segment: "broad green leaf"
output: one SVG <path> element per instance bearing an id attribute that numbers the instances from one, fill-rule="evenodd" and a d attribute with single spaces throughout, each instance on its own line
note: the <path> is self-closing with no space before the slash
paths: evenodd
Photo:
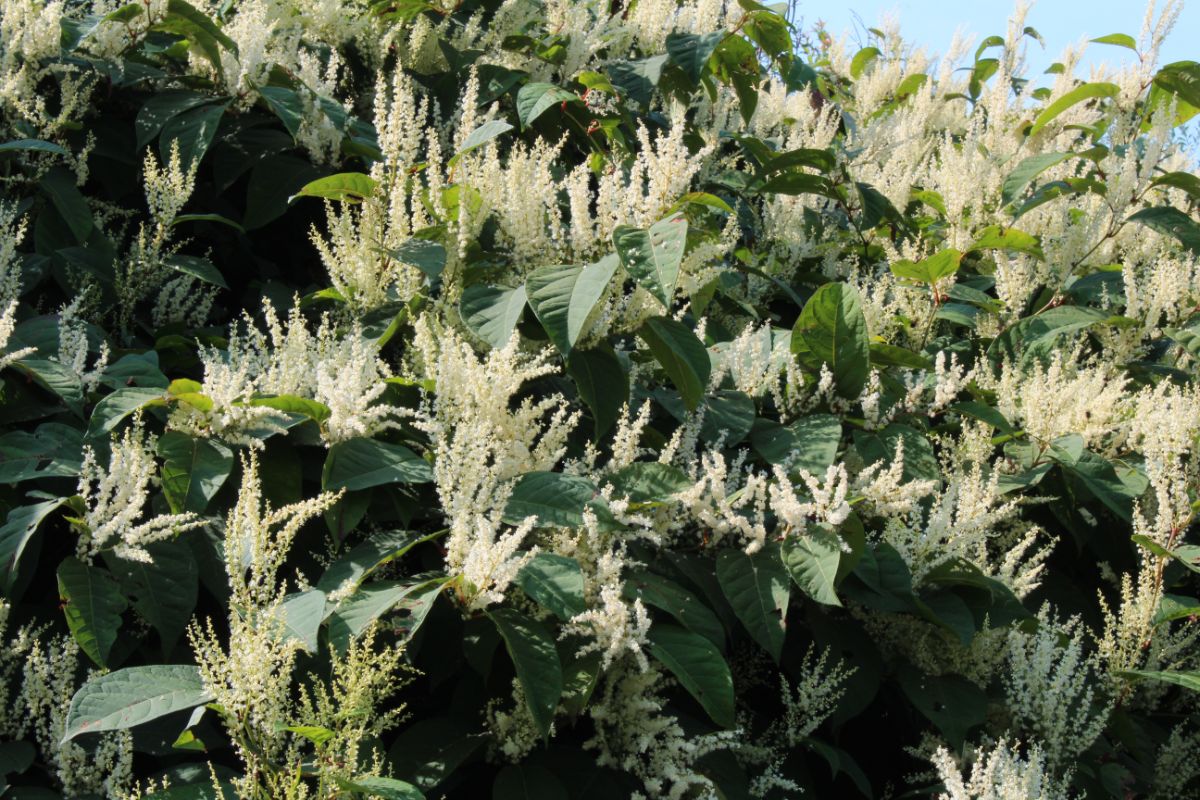
<path id="1" fill-rule="evenodd" d="M 289 414 L 308 418 L 319 425 L 328 420 L 332 413 L 331 409 L 321 402 L 293 395 L 271 395 L 253 397 L 248 404 L 252 406 L 270 408 Z"/>
<path id="2" fill-rule="evenodd" d="M 688 692 L 695 698 L 714 721 L 723 728 L 732 729 L 735 724 L 735 703 L 732 677 L 728 666 L 717 647 L 705 637 L 678 626 L 658 623 L 651 626 L 648 636 L 651 655 L 668 669 Z"/>
<path id="3" fill-rule="evenodd" d="M 367 776 L 351 780 L 338 778 L 337 782 L 340 788 L 354 792 L 362 793 L 368 797 L 375 797 L 387 800 L 425 800 L 425 795 L 418 789 L 411 784 L 394 778 L 375 776 Z"/>
<path id="4" fill-rule="evenodd" d="M 1159 233 L 1176 238 L 1188 251 L 1200 256 L 1200 223 L 1176 208 L 1163 206 L 1144 209 L 1132 214 L 1127 221 L 1140 223 Z"/>
<path id="5" fill-rule="evenodd" d="M 527 128 L 547 110 L 555 105 L 571 102 L 579 102 L 579 98 L 575 93 L 549 83 L 535 82 L 523 85 L 518 92 L 516 100 L 516 107 L 519 120 L 523 129 Z"/>
<path id="6" fill-rule="evenodd" d="M 611 82 L 618 91 L 639 106 L 645 107 L 650 103 L 655 89 L 660 81 L 663 69 L 669 58 L 667 53 L 646 58 L 630 61 L 618 61 L 608 64 L 604 68 Z"/>
<path id="7" fill-rule="evenodd" d="M 228 102 L 196 107 L 172 117 L 163 125 L 159 142 L 160 159 L 164 164 L 169 163 L 172 142 L 178 142 L 180 163 L 185 171 L 201 162 L 215 138 L 221 121 L 228 106 Z"/>
<path id="8" fill-rule="evenodd" d="M 906 665 L 897 672 L 898 684 L 917 710 L 935 724 L 953 746 L 960 747 L 966 738 L 969 730 L 985 722 L 988 708 L 988 698 L 983 689 L 963 676 L 945 673 L 934 678 Z"/>
<path id="9" fill-rule="evenodd" d="M 184 541 L 166 540 L 148 544 L 145 548 L 153 560 L 149 563 L 113 557 L 107 562 L 120 582 L 123 593 L 132 599 L 133 608 L 158 632 L 164 655 L 171 651 L 192 618 L 198 597 L 199 583 L 199 570 L 193 551 Z"/>
<path id="10" fill-rule="evenodd" d="M 881 55 L 881 51 L 877 47 L 869 46 L 859 50 L 852 59 L 849 70 L 852 79 L 857 80 L 861 77 L 867 67 Z"/>
<path id="11" fill-rule="evenodd" d="M 1159 187 L 1164 186 L 1182 190 L 1196 200 L 1200 202 L 1200 176 L 1189 172 L 1173 171 L 1162 175 L 1156 178 L 1151 182 L 1151 186 Z"/>
<path id="12" fill-rule="evenodd" d="M 41 424 L 34 432 L 15 430 L 0 436 L 0 483 L 13 484 L 30 479 L 46 477 L 76 477 L 82 468 L 83 456 L 82 451 L 83 443 L 82 432 L 71 426 L 53 422 Z"/>
<path id="13" fill-rule="evenodd" d="M 796 585 L 808 596 L 820 603 L 837 606 L 841 605 L 835 590 L 835 582 L 842 553 L 840 539 L 834 531 L 818 526 L 814 526 L 805 531 L 793 531 L 787 536 L 782 545 L 783 562 Z"/>
<path id="14" fill-rule="evenodd" d="M 196 438 L 174 431 L 168 431 L 158 438 L 157 449 L 159 457 L 163 459 L 161 474 L 163 491 L 173 512 L 180 513 L 186 511 L 203 513 L 208 504 L 220 489 L 232 470 L 234 460 L 232 451 L 222 443 L 211 439 Z"/>
<path id="15" fill-rule="evenodd" d="M 369 176 L 361 173 L 340 173 L 315 180 L 303 186 L 289 201 L 290 202 L 297 197 L 315 197 L 347 203 L 357 203 L 371 196 L 377 188 L 377 182 Z"/>
<path id="16" fill-rule="evenodd" d="M 539 527 L 579 528 L 583 523 L 583 512 L 587 504 L 598 495 L 595 485 L 585 478 L 563 473 L 543 471 L 528 473 L 520 477 L 514 486 L 505 508 L 503 519 L 510 524 L 519 524 L 529 517 L 536 517 Z"/>
<path id="17" fill-rule="evenodd" d="M 57 576 L 60 601 L 70 632 L 82 651 L 100 667 L 105 666 L 122 624 L 121 614 L 126 610 L 128 604 L 116 581 L 108 571 L 98 566 L 86 564 L 70 555 L 59 565 Z"/>
<path id="18" fill-rule="evenodd" d="M 274 611 L 274 616 L 280 626 L 279 635 L 282 640 L 294 640 L 300 642 L 307 652 L 316 653 L 318 646 L 318 634 L 320 626 L 325 617 L 326 594 L 318 589 L 308 589 L 297 593 L 286 596 Z"/>
<path id="19" fill-rule="evenodd" d="M 55 166 L 46 172 L 37 184 L 65 222 L 78 243 L 85 243 L 92 231 L 94 223 L 90 207 L 77 185 L 74 173 L 62 166 Z"/>
<path id="20" fill-rule="evenodd" d="M 543 739 L 547 739 L 561 695 L 563 678 L 560 660 L 551 635 L 541 624 L 512 609 L 497 608 L 487 612 L 505 643 L 506 649 L 514 665 L 518 679 L 524 692 L 527 705 L 534 722 Z"/>
<path id="21" fill-rule="evenodd" d="M 181 90 L 168 90 L 152 94 L 140 108 L 134 122 L 136 141 L 135 146 L 138 151 L 142 151 L 154 138 L 158 136 L 167 122 L 179 115 L 213 101 L 212 96 L 196 92 Z"/>
<path id="22" fill-rule="evenodd" d="M 30 505 L 17 507 L 8 512 L 7 518 L 0 530 L 0 570 L 4 570 L 2 587 L 6 595 L 11 591 L 20 565 L 20 560 L 29 542 L 44 519 L 63 504 L 64 499 L 57 499 Z"/>
<path id="23" fill-rule="evenodd" d="M 57 155 L 68 155 L 69 151 L 56 144 L 47 141 L 32 139 L 21 139 L 0 143 L 0 153 L 7 152 L 42 152 Z"/>
<path id="24" fill-rule="evenodd" d="M 1200 691 L 1200 672 L 1131 670 L 1124 670 L 1117 673 L 1123 676 L 1138 679 L 1147 679 L 1181 686 L 1193 691 Z"/>
<path id="25" fill-rule="evenodd" d="M 449 716 L 417 717 L 412 724 L 402 729 L 394 739 L 388 753 L 388 761 L 395 767 L 395 774 L 428 791 L 433 789 L 484 744 L 487 739 L 470 720 L 460 714 Z"/>
<path id="26" fill-rule="evenodd" d="M 408 580 L 404 581 L 379 581 L 366 584 L 340 602 L 329 616 L 329 640 L 338 652 L 346 652 L 352 639 L 361 635 L 371 624 L 396 607 L 406 598 L 436 586 L 439 590 L 445 581 Z"/>
<path id="27" fill-rule="evenodd" d="M 769 423 L 755 429 L 751 436 L 751 441 L 756 450 L 771 464 L 786 464 L 792 469 L 801 468 L 818 477 L 822 477 L 835 460 L 842 434 L 842 424 L 837 417 L 827 414 L 813 414 L 800 418 L 785 426 Z"/>
<path id="28" fill-rule="evenodd" d="M 258 94 L 268 107 L 280 120 L 293 138 L 297 135 L 304 118 L 304 105 L 299 96 L 295 91 L 286 87 L 276 86 L 263 86 L 258 88 Z"/>
<path id="29" fill-rule="evenodd" d="M 666 49 L 672 63 L 680 67 L 693 83 L 698 83 L 705 67 L 716 48 L 729 35 L 724 30 L 705 34 L 695 34 L 676 32 L 668 34 L 666 38 Z"/>
<path id="30" fill-rule="evenodd" d="M 370 573 L 384 564 L 403 556 L 416 546 L 438 537 L 439 533 L 424 534 L 402 530 L 373 533 L 368 539 L 331 563 L 316 583 L 316 587 L 328 593 L 343 592 L 349 587 L 357 588 Z"/>
<path id="31" fill-rule="evenodd" d="M 529 304 L 554 344 L 564 356 L 568 356 L 584 331 L 586 321 L 607 289 L 616 270 L 617 260 L 616 256 L 608 256 L 597 263 L 582 267 L 570 265 L 541 267 L 528 275 L 526 289 Z"/>
<path id="32" fill-rule="evenodd" d="M 930 370 L 934 368 L 934 364 L 926 357 L 905 348 L 881 342 L 872 341 L 870 345 L 871 362 L 875 365 L 887 367 L 888 366 Z"/>
<path id="33" fill-rule="evenodd" d="M 388 254 L 399 261 L 416 267 L 428 276 L 431 281 L 435 281 L 441 276 L 446 264 L 447 254 L 444 246 L 437 242 L 418 238 L 412 238 L 393 249 L 387 250 Z"/>
<path id="34" fill-rule="evenodd" d="M 614 486 L 614 497 L 627 499 L 634 503 L 662 502 L 679 492 L 692 486 L 693 482 L 681 469 L 672 465 L 655 462 L 635 462 L 624 467 L 607 479 Z"/>
<path id="35" fill-rule="evenodd" d="M 1116 96 L 1120 90 L 1116 84 L 1105 82 L 1096 82 L 1084 84 L 1064 94 L 1048 106 L 1038 115 L 1029 131 L 1029 136 L 1034 136 L 1039 132 L 1049 123 L 1069 108 L 1079 103 L 1092 99 Z"/>
<path id="36" fill-rule="evenodd" d="M 833 375 L 839 393 L 845 398 L 856 398 L 866 384 L 870 371 L 870 354 L 868 333 L 857 290 L 852 285 L 841 283 L 830 283 L 819 288 L 805 305 L 793 329 L 792 351 L 812 367 L 823 363 L 828 366 Z"/>
<path id="37" fill-rule="evenodd" d="M 892 263 L 889 268 L 896 276 L 921 283 L 932 284 L 941 279 L 956 273 L 963 254 L 953 248 L 946 248 L 918 262 L 903 260 Z"/>
<path id="38" fill-rule="evenodd" d="M 396 483 L 424 483 L 432 481 L 433 477 L 431 466 L 407 447 L 373 439 L 360 437 L 340 442 L 330 447 L 322 472 L 322 485 L 325 490 L 332 491 L 343 488 L 352 491 Z"/>
<path id="39" fill-rule="evenodd" d="M 501 769 L 495 778 L 491 796 L 492 800 L 568 800 L 571 796 L 564 785 L 554 773 L 543 767 L 533 764 L 510 764 Z"/>
<path id="40" fill-rule="evenodd" d="M 116 391 L 104 397 L 94 408 L 89 423 L 88 434 L 89 438 L 108 433 L 115 429 L 120 422 L 137 410 L 157 401 L 161 402 L 164 398 L 163 390 L 151 387 L 128 387 Z"/>
<path id="41" fill-rule="evenodd" d="M 622 593 L 629 601 L 640 599 L 644 604 L 666 612 L 687 629 L 706 638 L 721 650 L 725 645 L 725 630 L 717 616 L 692 593 L 670 579 L 645 570 L 636 569 L 628 572 Z"/>
<path id="42" fill-rule="evenodd" d="M 76 693 L 70 703 L 64 727 L 64 742 L 84 733 L 127 729 L 172 713 L 196 707 L 212 701 L 215 696 L 204 686 L 198 667 L 190 665 L 150 665 L 125 668 L 89 679 Z"/>
<path id="43" fill-rule="evenodd" d="M 460 303 L 460 313 L 465 324 L 476 334 L 494 348 L 502 348 L 509 342 L 526 305 L 527 297 L 524 285 L 515 288 L 495 287 L 476 284 L 464 289 Z"/>
<path id="44" fill-rule="evenodd" d="M 1195 617 L 1200 617 L 1200 602 L 1194 598 L 1164 593 L 1152 623 L 1157 626 L 1174 620 Z"/>
<path id="45" fill-rule="evenodd" d="M 220 271 L 207 258 L 175 254 L 163 259 L 162 264 L 175 271 L 192 277 L 202 282 L 229 290 L 229 287 Z"/>
<path id="46" fill-rule="evenodd" d="M 724 549 L 717 555 L 716 574 L 722 590 L 738 618 L 750 634 L 778 663 L 781 657 L 786 628 L 786 614 L 790 590 L 789 574 L 782 561 L 778 546 L 769 544 L 750 556 L 740 549 Z"/>
<path id="47" fill-rule="evenodd" d="M 579 563 L 573 558 L 548 552 L 538 552 L 517 573 L 516 582 L 532 600 L 564 621 L 584 612 L 586 608 L 584 597 L 584 579 Z"/>
<path id="48" fill-rule="evenodd" d="M 591 410 L 594 422 L 594 439 L 598 441 L 616 422 L 622 407 L 630 401 L 629 379 L 620 361 L 609 346 L 603 345 L 585 350 L 573 349 L 567 361 L 567 372 L 575 383 L 580 398 Z"/>
<path id="49" fill-rule="evenodd" d="M 1072 334 L 1089 327 L 1107 318 L 1107 314 L 1092 308 L 1065 305 L 1052 308 L 1031 317 L 1026 317 L 1002 332 L 988 348 L 988 355 L 995 361 L 1005 357 L 1015 362 L 1025 353 L 1038 353 L 1053 343 L 1061 336 Z"/>
<path id="50" fill-rule="evenodd" d="M 711 370 L 711 361 L 708 351 L 692 330 L 682 323 L 667 317 L 654 317 L 645 321 L 638 332 L 679 392 L 687 409 L 692 412 L 697 408 L 706 390 Z"/>
<path id="51" fill-rule="evenodd" d="M 1089 40 L 1093 43 L 1108 44 L 1126 48 L 1131 50 L 1137 53 L 1137 47 L 1136 42 L 1133 37 L 1127 34 L 1119 33 L 1114 33 Z"/>
<path id="52" fill-rule="evenodd" d="M 1024 253 L 1040 258 L 1044 257 L 1039 242 L 1036 237 L 1022 231 L 1012 228 L 1003 228 L 999 226 L 990 226 L 979 233 L 975 242 L 969 247 L 967 252 L 992 249 Z"/>
<path id="53" fill-rule="evenodd" d="M 613 232 L 613 241 L 622 265 L 634 280 L 657 298 L 669 309 L 672 304 L 678 280 L 680 267 L 686 244 L 688 225 L 686 216 L 676 215 L 655 223 L 648 230 L 619 225 Z"/>
<path id="54" fill-rule="evenodd" d="M 1044 171 L 1074 156 L 1074 153 L 1058 152 L 1050 152 L 1033 155 L 1023 159 L 1005 179 L 1002 188 L 1001 200 L 1004 205 L 1012 203 L 1021 195 L 1026 186 Z"/>
<path id="55" fill-rule="evenodd" d="M 1138 534 L 1131 537 L 1131 540 L 1145 548 L 1155 555 L 1172 559 L 1193 572 L 1200 573 L 1200 546 L 1192 545 L 1183 545 L 1172 550 L 1163 546 L 1146 534 Z"/>
<path id="56" fill-rule="evenodd" d="M 512 125 L 502 120 L 490 120 L 472 131 L 464 140 L 461 148 L 450 160 L 449 164 L 452 168 L 463 155 L 481 147 L 501 135 L 514 129 Z"/>

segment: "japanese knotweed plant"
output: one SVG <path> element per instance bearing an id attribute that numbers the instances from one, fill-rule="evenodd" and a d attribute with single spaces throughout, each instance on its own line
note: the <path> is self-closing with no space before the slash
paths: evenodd
<path id="1" fill-rule="evenodd" d="M 1115 33 L 1088 42 L 1112 57 L 1082 78 L 1075 45 L 1043 75 L 1029 75 L 1024 55 L 1042 40 L 1019 6 L 1004 34 L 955 42 L 936 59 L 887 25 L 856 47 L 805 26 L 798 12 L 743 0 L 8 0 L 0 5 L 0 495 L 0 795 L 22 798 L 613 798 L 1183 798 L 1200 796 L 1200 540 L 1200 179 L 1188 129 L 1200 112 L 1200 64 L 1158 61 L 1181 5 L 1151 3 L 1138 37 Z"/>

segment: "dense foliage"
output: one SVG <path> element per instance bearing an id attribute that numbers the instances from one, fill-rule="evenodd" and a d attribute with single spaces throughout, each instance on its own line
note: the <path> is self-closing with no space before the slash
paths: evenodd
<path id="1" fill-rule="evenodd" d="M 0 795 L 16 798 L 795 798 L 1181 798 L 1198 796 L 1200 424 L 1200 181 L 1177 132 L 1200 108 L 1200 64 L 1155 62 L 1179 8 L 1150 9 L 1140 39 L 1117 33 L 1095 41 L 1132 65 L 1076 78 L 1077 48 L 1041 76 L 1024 76 L 1023 51 L 1041 40 L 1019 10 L 1005 35 L 956 44 L 936 63 L 888 29 L 853 49 L 751 0 L 135 0 L 5 0 L 0 5 L 0 503 Z"/>

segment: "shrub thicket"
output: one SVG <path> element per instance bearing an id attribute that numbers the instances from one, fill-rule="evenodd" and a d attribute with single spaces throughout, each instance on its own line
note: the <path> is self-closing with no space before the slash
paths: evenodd
<path id="1" fill-rule="evenodd" d="M 0 479 L 5 518 L 0 534 L 0 780 L 5 798 L 477 798 L 1179 798 L 1195 796 L 1200 764 L 1197 627 L 1200 398 L 1200 181 L 1176 131 L 1200 109 L 1200 64 L 1155 62 L 1178 6 L 1149 13 L 1143 35 L 1100 38 L 1132 65 L 1076 78 L 1077 50 L 1043 76 L 1024 78 L 1023 49 L 1041 38 L 1019 11 L 1007 31 L 933 61 L 887 30 L 862 49 L 807 36 L 778 11 L 749 0 L 135 0 L 5 0 L 0 8 Z"/>

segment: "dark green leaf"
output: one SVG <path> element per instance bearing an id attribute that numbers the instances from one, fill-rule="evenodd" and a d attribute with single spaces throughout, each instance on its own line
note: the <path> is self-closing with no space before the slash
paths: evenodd
<path id="1" fill-rule="evenodd" d="M 668 669 L 717 724 L 725 728 L 733 728 L 735 723 L 733 682 L 729 667 L 715 645 L 704 637 L 681 627 L 659 623 L 652 625 L 648 635 L 651 655 Z"/>
<path id="2" fill-rule="evenodd" d="M 158 454 L 163 460 L 161 471 L 163 491 L 174 513 L 187 511 L 203 513 L 208 504 L 220 489 L 232 470 L 234 460 L 232 450 L 216 440 L 195 438 L 178 432 L 168 431 L 159 438 L 157 446 Z"/>
<path id="3" fill-rule="evenodd" d="M 751 556 L 738 549 L 722 549 L 717 557 L 716 572 L 721 588 L 738 618 L 756 641 L 778 662 L 781 656 L 786 629 L 786 614 L 790 590 L 789 575 L 783 564 L 778 546 L 768 544 Z"/>
<path id="4" fill-rule="evenodd" d="M 793 330 L 792 351 L 811 365 L 826 364 L 832 373 L 839 392 L 845 398 L 856 398 L 865 386 L 870 370 L 870 354 L 868 333 L 857 290 L 849 284 L 829 283 L 817 290 L 804 307 Z"/>
<path id="5" fill-rule="evenodd" d="M 183 711 L 212 701 L 215 697 L 205 688 L 198 667 L 189 665 L 152 665 L 126 668 L 92 678 L 79 689 L 71 700 L 64 727 L 63 742 L 81 734 L 127 729 L 177 711 Z"/>
<path id="6" fill-rule="evenodd" d="M 356 438 L 334 444 L 330 449 L 325 461 L 322 477 L 323 487 L 330 492 L 343 488 L 353 491 L 395 483 L 424 483 L 434 480 L 430 465 L 406 447 L 367 438 Z"/>
<path id="7" fill-rule="evenodd" d="M 817 526 L 802 532 L 793 531 L 785 539 L 782 546 L 783 561 L 796 585 L 810 597 L 820 603 L 838 606 L 842 605 L 835 592 L 835 583 L 842 551 L 840 539 L 834 531 Z"/>
<path id="8" fill-rule="evenodd" d="M 564 621 L 584 612 L 585 608 L 583 575 L 578 562 L 573 558 L 548 552 L 539 552 L 523 566 L 517 575 L 516 582 L 531 599 Z"/>
<path id="9" fill-rule="evenodd" d="M 674 297 L 681 263 L 686 244 L 688 225 L 686 217 L 677 215 L 657 222 L 648 229 L 619 226 L 613 232 L 613 241 L 622 265 L 634 280 L 661 301 L 665 307 L 670 308 Z"/>
<path id="10" fill-rule="evenodd" d="M 547 738 L 562 691 L 562 668 L 552 637 L 541 624 L 511 609 L 497 608 L 488 613 L 504 641 L 522 687 L 530 714 L 543 738 Z"/>
<path id="11" fill-rule="evenodd" d="M 116 581 L 108 571 L 98 566 L 86 564 L 72 556 L 65 559 L 59 566 L 57 573 L 60 601 L 71 633 L 81 650 L 99 666 L 105 667 L 122 623 L 121 615 L 128 605 Z"/>
<path id="12" fill-rule="evenodd" d="M 586 321 L 607 289 L 618 264 L 616 256 L 608 256 L 597 263 L 582 267 L 569 265 L 541 267 L 528 275 L 526 286 L 529 304 L 557 348 L 564 356 L 568 356 L 584 331 Z"/>
<path id="13" fill-rule="evenodd" d="M 597 495 L 596 487 L 587 478 L 555 472 L 533 472 L 521 476 L 514 486 L 505 509 L 503 519 L 510 524 L 519 524 L 528 517 L 536 517 L 539 527 L 554 527 L 575 528 L 582 527 L 584 507 Z"/>
<path id="14" fill-rule="evenodd" d="M 654 317 L 646 320 L 637 333 L 644 340 L 679 392 L 687 409 L 692 412 L 697 408 L 706 389 L 711 370 L 711 361 L 706 347 L 686 325 L 667 317 Z"/>
<path id="15" fill-rule="evenodd" d="M 524 285 L 514 288 L 494 287 L 475 284 L 464 289 L 460 303 L 460 312 L 464 322 L 472 331 L 494 348 L 502 348 L 508 343 L 526 305 L 527 295 Z"/>

